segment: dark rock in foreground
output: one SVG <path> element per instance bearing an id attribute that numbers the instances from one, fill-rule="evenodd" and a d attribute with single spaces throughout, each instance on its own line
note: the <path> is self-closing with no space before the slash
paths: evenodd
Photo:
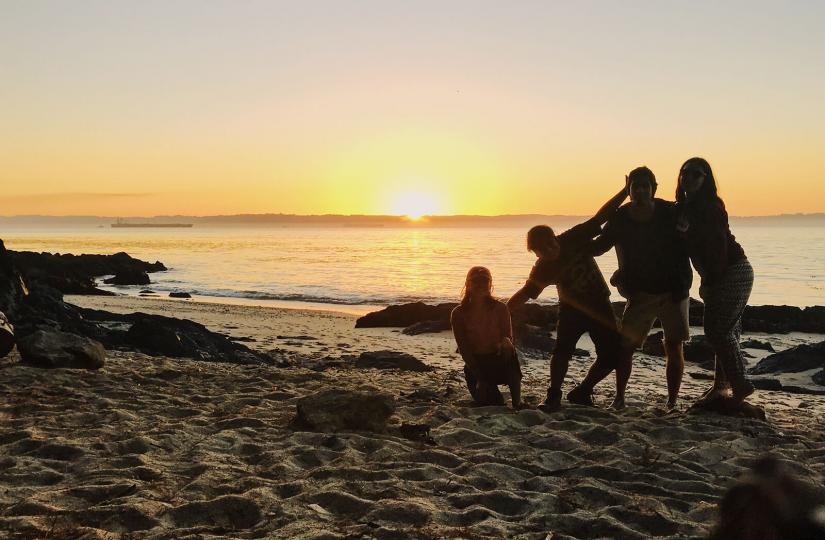
<path id="1" fill-rule="evenodd" d="M 190 294 L 186 292 L 170 292 L 169 295 L 170 298 L 175 298 L 184 299 L 191 298 L 191 294 Z"/>
<path id="2" fill-rule="evenodd" d="M 825 386 L 825 369 L 823 369 L 823 370 L 813 375 L 812 379 L 814 383 L 820 385 Z"/>
<path id="3" fill-rule="evenodd" d="M 361 354 L 355 364 L 356 368 L 381 369 L 398 369 L 404 371 L 408 371 L 423 372 L 432 371 L 432 368 L 420 360 L 409 354 L 395 351 L 378 351 L 376 352 L 365 352 Z"/>
<path id="4" fill-rule="evenodd" d="M 437 333 L 452 329 L 449 320 L 436 320 L 434 321 L 424 321 L 416 323 L 403 329 L 402 333 L 406 335 L 417 335 L 425 333 Z"/>
<path id="5" fill-rule="evenodd" d="M 34 367 L 48 368 L 97 369 L 103 367 L 106 353 L 104 347 L 98 342 L 79 335 L 64 332 L 49 330 L 39 330 L 17 341 L 18 349 L 23 362 Z"/>
<path id="6" fill-rule="evenodd" d="M 753 374 L 788 373 L 799 372 L 817 368 L 825 368 L 825 341 L 811 345 L 805 344 L 777 353 L 770 355 L 759 362 L 755 367 L 749 371 Z"/>
<path id="7" fill-rule="evenodd" d="M 360 328 L 391 327 L 407 327 L 419 322 L 436 321 L 447 321 L 448 326 L 450 313 L 457 304 L 453 303 L 441 304 L 434 306 L 421 302 L 389 306 L 382 310 L 370 313 L 357 319 L 355 327 Z"/>
<path id="8" fill-rule="evenodd" d="M 297 416 L 292 425 L 297 428 L 303 427 L 320 431 L 361 430 L 365 431 L 382 432 L 386 430 L 387 421 L 396 409 L 393 396 L 374 388 L 366 388 L 361 391 L 334 389 L 325 390 L 302 398 L 297 403 Z"/>

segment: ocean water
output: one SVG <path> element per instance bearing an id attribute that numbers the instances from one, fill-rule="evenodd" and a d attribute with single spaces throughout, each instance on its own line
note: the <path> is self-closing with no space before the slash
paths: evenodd
<path id="1" fill-rule="evenodd" d="M 86 253 L 109 254 L 123 251 L 143 260 L 163 262 L 170 271 L 150 274 L 153 284 L 147 287 L 165 296 L 169 291 L 185 291 L 203 299 L 250 303 L 318 307 L 331 306 L 340 310 L 362 313 L 379 306 L 419 300 L 432 303 L 457 300 L 467 270 L 474 265 L 485 265 L 492 271 L 496 296 L 508 297 L 523 284 L 535 259 L 525 248 L 524 228 L 431 228 L 195 227 L 188 229 L 73 228 L 8 228 L 0 234 L 9 249 L 81 254 Z M 784 227 L 744 226 L 732 228 L 754 267 L 756 279 L 750 305 L 777 304 L 804 306 L 825 304 L 825 230 L 815 227 Z M 597 259 L 606 278 L 617 268 L 613 250 Z M 122 294 L 136 294 L 145 287 L 106 287 Z M 555 287 L 548 288 L 540 300 L 556 301 Z M 693 296 L 698 298 L 698 275 L 694 275 Z M 561 232 L 570 224 L 551 224 Z M 614 290 L 613 299 L 620 298 Z"/>

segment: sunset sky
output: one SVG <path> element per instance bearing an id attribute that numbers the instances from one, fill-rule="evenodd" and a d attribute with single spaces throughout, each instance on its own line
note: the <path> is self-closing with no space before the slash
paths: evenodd
<path id="1" fill-rule="evenodd" d="M 327 2 L 224 1 L 5 1 L 0 6 L 0 215 L 26 214 L 134 216 L 168 214 L 204 215 L 241 213 L 442 214 L 589 214 L 621 186 L 626 171 L 645 163 L 659 176 L 661 197 L 672 199 L 678 167 L 687 158 L 699 154 L 711 162 L 732 215 L 825 212 L 825 2 L 606 2 L 369 1 Z"/>

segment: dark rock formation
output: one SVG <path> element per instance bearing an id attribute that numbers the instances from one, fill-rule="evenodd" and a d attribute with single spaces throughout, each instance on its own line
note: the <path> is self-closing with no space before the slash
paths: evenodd
<path id="1" fill-rule="evenodd" d="M 191 298 L 191 294 L 187 292 L 170 292 L 168 297 L 175 298 L 184 299 Z"/>
<path id="2" fill-rule="evenodd" d="M 772 352 L 775 352 L 775 350 L 771 344 L 767 342 L 761 341 L 754 339 L 749 339 L 741 342 L 740 346 L 743 348 L 747 348 L 760 350 L 764 350 Z"/>
<path id="3" fill-rule="evenodd" d="M 659 331 L 648 335 L 641 349 L 643 353 L 653 356 L 661 357 L 665 356 L 664 344 L 663 343 L 664 335 L 662 331 Z"/>
<path id="4" fill-rule="evenodd" d="M 13 326 L 7 318 L 4 313 L 0 312 L 0 358 L 5 357 L 14 348 L 15 342 L 15 336 Z"/>
<path id="5" fill-rule="evenodd" d="M 355 327 L 360 328 L 391 327 L 407 327 L 419 322 L 434 321 L 447 321 L 448 326 L 451 311 L 458 304 L 452 303 L 447 303 L 434 306 L 419 302 L 407 304 L 389 306 L 382 310 L 370 313 L 357 319 Z"/>
<path id="6" fill-rule="evenodd" d="M 110 278 L 104 280 L 104 284 L 123 285 L 146 285 L 151 283 L 149 276 L 145 271 L 130 269 L 119 273 Z"/>
<path id="7" fill-rule="evenodd" d="M 825 333 L 825 306 L 815 306 L 802 309 L 790 306 L 747 306 L 743 315 L 743 330 L 750 332 L 786 333 L 792 331 L 798 331 L 816 333 Z M 441 331 L 449 328 L 449 316 L 456 303 L 444 303 L 433 306 L 419 302 L 415 303 L 390 306 L 380 311 L 370 313 L 358 319 L 355 328 L 384 327 L 401 327 L 408 328 L 411 335 L 432 331 Z M 511 313 L 515 336 L 523 331 L 525 324 L 553 329 L 558 319 L 558 305 L 544 305 L 531 302 Z M 690 298 L 690 326 L 702 326 L 703 322 L 704 305 L 701 301 Z M 616 317 L 621 317 L 625 304 L 624 300 L 611 303 Z M 430 323 L 420 327 L 418 323 Z"/>
<path id="8" fill-rule="evenodd" d="M 355 364 L 355 368 L 382 369 L 398 369 L 404 371 L 412 371 L 421 372 L 432 371 L 432 368 L 410 354 L 393 351 L 379 351 L 375 352 L 365 352 L 361 354 Z"/>
<path id="9" fill-rule="evenodd" d="M 297 416 L 293 422 L 293 427 L 325 431 L 360 430 L 378 432 L 386 431 L 387 421 L 396 409 L 393 396 L 374 388 L 366 388 L 360 391 L 336 389 L 325 390 L 302 398 L 297 403 Z"/>
<path id="10" fill-rule="evenodd" d="M 825 369 L 824 369 L 813 375 L 812 379 L 814 383 L 820 385 L 825 386 Z"/>
<path id="11" fill-rule="evenodd" d="M 825 341 L 816 344 L 808 345 L 809 344 L 802 345 L 777 353 L 770 355 L 759 362 L 755 367 L 749 371 L 753 374 L 790 373 L 799 372 L 817 368 L 825 368 Z"/>
<path id="12" fill-rule="evenodd" d="M 51 330 L 39 330 L 17 341 L 18 349 L 23 363 L 36 367 L 47 368 L 98 369 L 104 366 L 106 350 L 99 342 L 74 334 Z"/>
<path id="13" fill-rule="evenodd" d="M 90 294 L 103 295 L 112 294 L 96 288 L 94 278 L 98 276 L 155 272 L 167 270 L 161 262 L 149 263 L 136 259 L 122 252 L 111 255 L 86 255 L 58 254 L 9 251 L 11 261 L 20 271 L 27 284 L 32 288 L 44 285 L 54 288 L 64 294 Z"/>
<path id="14" fill-rule="evenodd" d="M 0 309 L 13 323 L 16 319 L 17 313 L 25 296 L 28 294 L 28 289 L 20 273 L 16 267 L 12 256 L 13 252 L 6 250 L 4 243 L 0 239 Z"/>
<path id="15" fill-rule="evenodd" d="M 449 320 L 436 320 L 434 321 L 424 321 L 416 323 L 403 329 L 402 333 L 406 335 L 417 335 L 425 333 L 437 333 L 452 329 Z"/>
<path id="16" fill-rule="evenodd" d="M 766 378 L 752 378 L 751 381 L 754 387 L 760 390 L 781 391 L 783 387 L 780 381 L 776 379 Z"/>

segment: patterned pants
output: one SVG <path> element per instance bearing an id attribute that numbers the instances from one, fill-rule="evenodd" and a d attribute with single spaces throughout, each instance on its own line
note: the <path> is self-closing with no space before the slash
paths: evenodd
<path id="1" fill-rule="evenodd" d="M 735 389 L 751 387 L 751 384 L 746 377 L 744 359 L 740 346 L 741 318 L 752 289 L 754 277 L 753 269 L 746 259 L 730 266 L 719 283 L 711 287 L 701 287 L 700 295 L 705 303 L 704 312 L 704 324 L 705 336 L 715 351 L 715 385 L 723 385 L 727 380 Z"/>

